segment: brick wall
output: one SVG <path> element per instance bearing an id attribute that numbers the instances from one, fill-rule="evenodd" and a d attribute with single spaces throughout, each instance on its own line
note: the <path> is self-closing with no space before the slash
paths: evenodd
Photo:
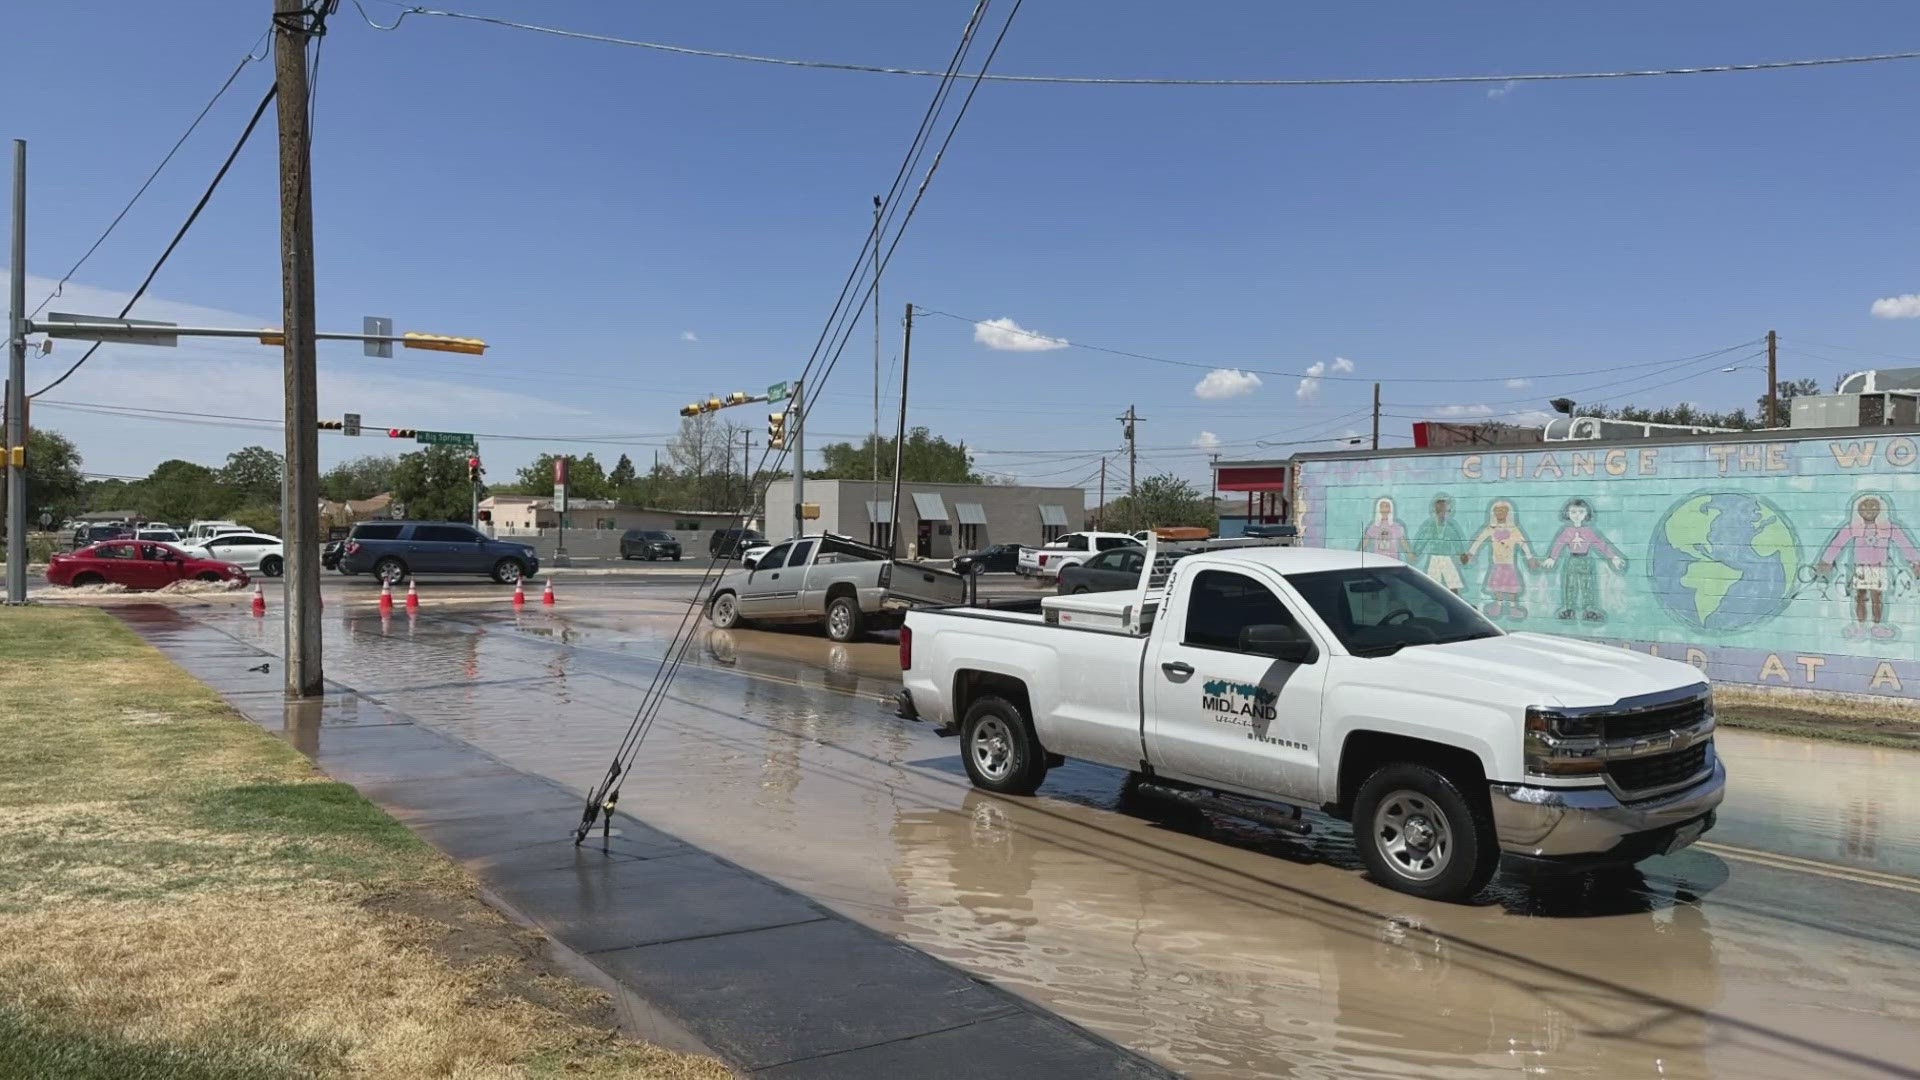
<path id="1" fill-rule="evenodd" d="M 1920 557 L 1920 436 L 1847 433 L 1845 437 L 1609 444 L 1564 443 L 1516 452 L 1449 453 L 1301 459 L 1296 512 L 1305 544 L 1394 552 L 1457 590 L 1510 631 L 1533 631 L 1603 640 L 1694 663 L 1719 682 L 1907 698 L 1920 697 L 1920 604 L 1914 563 Z M 1443 499 L 1452 510 L 1442 525 L 1434 505 Z"/>

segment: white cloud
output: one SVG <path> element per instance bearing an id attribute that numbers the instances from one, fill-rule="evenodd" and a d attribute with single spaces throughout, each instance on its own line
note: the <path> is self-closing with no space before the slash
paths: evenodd
<path id="1" fill-rule="evenodd" d="M 1487 99 L 1499 100 L 1513 92 L 1519 84 L 1513 80 L 1509 80 L 1501 84 L 1490 88 L 1486 92 Z"/>
<path id="2" fill-rule="evenodd" d="M 1050 351 L 1068 347 L 1070 343 L 1063 338 L 1051 337 L 1027 331 L 1010 318 L 988 319 L 974 325 L 974 341 L 996 350 L 1023 352 Z"/>
<path id="3" fill-rule="evenodd" d="M 1208 431 L 1202 431 L 1192 442 L 1192 446 L 1206 450 L 1211 450 L 1220 446 L 1220 439 L 1215 433 Z"/>
<path id="4" fill-rule="evenodd" d="M 1493 414 L 1494 410 L 1489 404 L 1452 404 L 1443 406 L 1430 410 L 1433 416 L 1453 418 L 1464 417 L 1487 416 Z"/>
<path id="5" fill-rule="evenodd" d="M 1220 400 L 1250 394 L 1263 384 L 1257 374 L 1229 368 L 1213 369 L 1194 386 L 1194 395 L 1204 400 Z"/>
<path id="6" fill-rule="evenodd" d="M 1316 362 L 1307 368 L 1306 376 L 1302 378 L 1296 391 L 1296 398 L 1305 401 L 1317 400 L 1323 377 L 1330 373 L 1341 374 L 1350 373 L 1356 369 L 1353 362 L 1343 357 L 1337 357 L 1330 365 L 1325 361 Z"/>
<path id="7" fill-rule="evenodd" d="M 1920 293 L 1912 293 L 1877 299 L 1871 306 L 1871 314 L 1876 318 L 1893 319 L 1920 318 Z"/>
<path id="8" fill-rule="evenodd" d="M 697 342 L 700 340 L 696 332 L 689 330 L 685 330 L 680 333 L 680 340 L 687 342 Z"/>
<path id="9" fill-rule="evenodd" d="M 1521 377 L 1517 377 L 1506 380 L 1504 386 L 1509 389 L 1524 389 L 1532 386 L 1532 379 Z"/>

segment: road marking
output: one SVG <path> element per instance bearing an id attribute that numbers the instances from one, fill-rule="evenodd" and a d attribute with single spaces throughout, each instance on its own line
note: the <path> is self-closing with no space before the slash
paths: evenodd
<path id="1" fill-rule="evenodd" d="M 1920 895 L 1920 878 L 1846 866 L 1839 864 L 1711 842 L 1701 841 L 1692 846 L 1723 857 L 1779 869 L 1799 872 Z"/>

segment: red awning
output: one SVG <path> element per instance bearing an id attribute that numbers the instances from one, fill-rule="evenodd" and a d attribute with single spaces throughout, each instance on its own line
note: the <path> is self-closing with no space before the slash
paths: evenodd
<path id="1" fill-rule="evenodd" d="M 1283 466 L 1257 467 L 1234 467 L 1228 466 L 1218 469 L 1218 488 L 1223 491 L 1285 491 L 1287 468 Z"/>

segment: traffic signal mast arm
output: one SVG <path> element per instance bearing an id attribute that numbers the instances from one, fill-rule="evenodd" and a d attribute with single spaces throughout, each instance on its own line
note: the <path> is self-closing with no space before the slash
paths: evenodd
<path id="1" fill-rule="evenodd" d="M 42 333 L 54 338 L 69 338 L 133 344 L 174 345 L 177 337 L 253 338 L 266 345 L 284 345 L 284 333 L 278 328 L 234 328 L 178 326 L 164 323 L 132 320 L 97 319 L 88 317 L 83 321 L 78 318 L 28 321 L 24 333 Z M 406 348 L 482 355 L 487 345 L 482 339 L 410 332 L 398 334 L 315 332 L 316 340 L 357 341 L 370 344 L 399 344 Z"/>

